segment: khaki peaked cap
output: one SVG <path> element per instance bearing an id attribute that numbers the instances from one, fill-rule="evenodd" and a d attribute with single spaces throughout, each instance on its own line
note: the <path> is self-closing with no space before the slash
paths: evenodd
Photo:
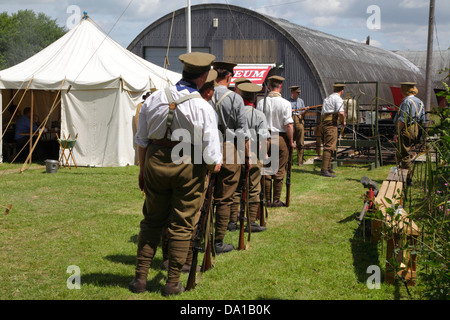
<path id="1" fill-rule="evenodd" d="M 238 84 L 237 88 L 243 92 L 248 93 L 257 93 L 261 91 L 262 89 L 261 87 L 255 84 L 250 82 L 251 83 L 242 83 Z"/>
<path id="2" fill-rule="evenodd" d="M 199 52 L 193 52 L 189 53 L 183 54 L 179 56 L 179 60 L 183 63 L 183 71 L 185 71 L 194 74 L 198 74 L 209 71 L 211 69 L 211 65 L 214 61 L 216 57 L 212 54 Z"/>
<path id="3" fill-rule="evenodd" d="M 416 83 L 412 82 L 401 82 L 400 85 L 403 86 L 408 87 L 412 87 L 416 86 Z"/>
<path id="4" fill-rule="evenodd" d="M 218 73 L 213 69 L 212 68 L 209 72 L 206 80 L 205 83 L 211 82 L 216 80 Z"/>
<path id="5" fill-rule="evenodd" d="M 289 88 L 291 92 L 295 91 L 296 92 L 300 92 L 301 90 L 300 91 L 300 86 L 293 86 L 289 87 Z"/>
<path id="6" fill-rule="evenodd" d="M 224 69 L 232 73 L 234 73 L 234 67 L 238 66 L 237 65 L 236 63 L 227 62 L 223 61 L 217 61 L 219 62 L 214 62 L 212 65 L 215 70 L 222 69 Z"/>
<path id="7" fill-rule="evenodd" d="M 416 95 L 418 94 L 418 90 L 416 86 L 416 83 L 412 82 L 402 82 L 400 83 L 401 87 L 401 91 L 403 95 L 407 96 L 412 95 Z"/>
<path id="8" fill-rule="evenodd" d="M 333 87 L 334 89 L 338 89 L 343 90 L 345 88 L 345 84 L 339 83 L 335 83 L 334 85 L 333 83 Z"/>
<path id="9" fill-rule="evenodd" d="M 267 79 L 271 82 L 276 82 L 281 83 L 285 81 L 285 78 L 284 78 L 280 76 L 274 75 L 276 76 L 272 76 Z"/>
<path id="10" fill-rule="evenodd" d="M 246 78 L 236 78 L 238 79 L 234 80 L 235 85 L 238 86 L 239 84 L 246 83 L 251 83 L 251 80 L 250 80 Z"/>

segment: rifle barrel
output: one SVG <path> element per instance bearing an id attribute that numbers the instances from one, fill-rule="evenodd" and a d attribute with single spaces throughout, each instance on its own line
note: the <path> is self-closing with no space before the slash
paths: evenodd
<path id="1" fill-rule="evenodd" d="M 289 207 L 290 203 L 290 191 L 291 179 L 292 163 L 292 159 L 293 153 L 292 146 L 289 146 L 289 157 L 287 166 L 286 185 L 286 207 Z"/>
<path id="2" fill-rule="evenodd" d="M 241 180 L 242 187 L 240 203 L 240 212 L 239 216 L 240 224 L 240 228 L 239 239 L 238 250 L 244 250 L 244 243 L 245 221 L 246 199 L 248 190 L 247 189 L 247 182 L 249 173 L 249 169 L 247 164 L 245 164 L 244 167 L 244 172 L 243 176 Z"/>

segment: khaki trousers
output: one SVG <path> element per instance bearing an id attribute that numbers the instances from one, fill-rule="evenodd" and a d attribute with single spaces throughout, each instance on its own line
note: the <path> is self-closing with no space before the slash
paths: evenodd
<path id="1" fill-rule="evenodd" d="M 396 155 L 396 160 L 399 164 L 400 168 L 405 169 L 411 170 L 411 158 L 410 154 L 411 148 L 414 144 L 418 138 L 419 134 L 419 128 L 418 124 L 413 124 L 404 127 L 401 131 L 398 136 L 397 150 Z"/>
<path id="2" fill-rule="evenodd" d="M 224 161 L 220 170 L 216 175 L 216 179 L 217 183 L 215 189 L 214 195 L 215 217 L 215 241 L 220 243 L 224 239 L 229 221 L 231 210 L 231 206 L 233 202 L 233 195 L 238 185 L 241 172 L 241 164 L 238 162 L 239 158 L 237 154 L 235 146 L 229 142 L 225 142 L 223 148 L 223 153 Z M 235 159 L 232 161 L 229 159 Z"/>
<path id="3" fill-rule="evenodd" d="M 256 215 L 260 200 L 261 184 L 261 173 L 262 165 L 259 160 L 256 164 L 252 164 L 252 167 L 249 171 L 248 198 L 249 216 L 250 222 L 256 222 Z M 238 186 L 236 190 L 233 195 L 233 203 L 231 208 L 230 219 L 231 222 L 236 222 L 240 211 L 240 203 L 242 187 L 241 180 L 240 178 Z M 242 165 L 241 174 L 244 174 L 244 167 Z"/>
<path id="4" fill-rule="evenodd" d="M 286 171 L 286 166 L 288 162 L 289 158 L 289 144 L 287 136 L 285 133 L 281 133 L 277 140 L 272 134 L 271 143 L 278 143 L 279 155 L 279 164 L 277 173 L 274 175 L 266 175 L 265 180 L 265 196 L 267 200 L 272 201 L 280 200 L 283 186 L 283 181 Z M 272 200 L 271 199 L 272 181 L 273 179 L 273 189 Z M 271 152 L 270 148 L 269 149 L 269 153 Z M 271 155 L 273 162 L 273 156 Z M 270 163 L 268 166 L 270 167 Z"/>
<path id="5" fill-rule="evenodd" d="M 299 164 L 303 164 L 304 143 L 304 120 L 298 115 L 293 115 L 294 121 L 294 139 L 296 143 L 297 155 L 297 163 Z"/>
<path id="6" fill-rule="evenodd" d="M 169 268 L 167 282 L 178 282 L 182 267 L 185 263 L 190 242 L 196 221 L 196 216 L 200 210 L 202 195 L 204 191 L 204 182 L 207 170 L 205 165 L 187 164 L 173 164 L 171 157 L 171 148 L 166 148 L 153 145 L 149 145 L 147 150 L 144 175 L 145 183 L 144 189 L 146 197 L 143 209 L 144 218 L 140 224 L 140 230 L 138 238 L 138 244 L 136 274 L 142 277 L 146 277 L 164 229 L 167 228 Z"/>
<path id="7" fill-rule="evenodd" d="M 338 135 L 337 116 L 336 119 L 324 121 L 321 124 L 321 129 L 323 145 L 322 167 L 322 171 L 326 171 L 331 168 L 331 158 L 333 154 L 336 149 Z"/>

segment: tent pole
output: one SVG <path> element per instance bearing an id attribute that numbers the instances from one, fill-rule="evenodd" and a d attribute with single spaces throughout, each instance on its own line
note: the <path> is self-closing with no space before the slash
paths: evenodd
<path id="1" fill-rule="evenodd" d="M 27 86 L 24 90 L 24 92 L 17 106 L 6 128 L 1 137 L 3 140 L 3 138 L 13 119 L 16 115 L 17 111 L 18 111 L 21 104 L 27 92 L 32 79 L 31 79 Z M 14 100 L 18 92 L 23 89 L 18 89 L 16 90 L 16 94 L 13 95 L 14 89 L 11 89 L 11 94 L 13 97 L 8 105 L 10 105 Z"/>
<path id="2" fill-rule="evenodd" d="M 31 162 L 31 155 L 40 139 L 42 135 L 43 131 L 43 130 L 46 126 L 49 118 L 51 114 L 54 110 L 61 102 L 62 98 L 61 95 L 61 91 L 64 84 L 66 80 L 66 78 L 64 78 L 63 82 L 62 82 L 59 90 L 55 97 L 53 104 L 50 109 L 50 110 L 45 119 L 41 124 L 38 129 L 39 133 L 31 151 L 28 156 L 30 159 L 30 164 Z M 27 160 L 23 165 L 20 170 L 21 173 L 23 173 L 25 168 L 26 162 L 28 161 L 28 157 Z M 70 85 L 69 88 L 67 92 L 71 89 Z"/>
<path id="3" fill-rule="evenodd" d="M 33 126 L 34 120 L 33 122 L 34 116 L 34 90 L 31 90 L 31 106 L 30 125 L 30 130 L 29 149 L 29 154 L 28 161 L 25 162 L 31 164 L 32 162 L 32 153 L 33 147 L 32 149 L 33 144 L 32 140 L 33 134 Z"/>

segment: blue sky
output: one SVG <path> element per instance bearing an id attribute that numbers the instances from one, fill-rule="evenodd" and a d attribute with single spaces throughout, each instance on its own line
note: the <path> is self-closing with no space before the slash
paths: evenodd
<path id="1" fill-rule="evenodd" d="M 366 37 L 370 36 L 372 45 L 389 50 L 426 50 L 427 44 L 429 5 L 429 0 L 282 0 L 246 0 L 245 7 L 267 15 L 285 19 L 291 22 L 340 37 L 361 42 L 365 41 Z M 126 48 L 142 30 L 161 17 L 187 5 L 187 0 L 47 0 L 0 0 L 0 12 L 14 13 L 20 10 L 29 9 L 44 13 L 57 21 L 59 25 L 69 27 L 74 16 L 80 12 L 87 11 L 89 15 L 104 31 L 109 32 L 111 37 Z M 434 43 L 434 50 L 440 49 L 444 50 L 450 47 L 450 0 L 436 0 L 436 21 Z M 204 3 L 218 3 L 242 6 L 244 2 L 233 0 L 201 0 L 195 1 L 191 0 L 191 6 Z"/>

